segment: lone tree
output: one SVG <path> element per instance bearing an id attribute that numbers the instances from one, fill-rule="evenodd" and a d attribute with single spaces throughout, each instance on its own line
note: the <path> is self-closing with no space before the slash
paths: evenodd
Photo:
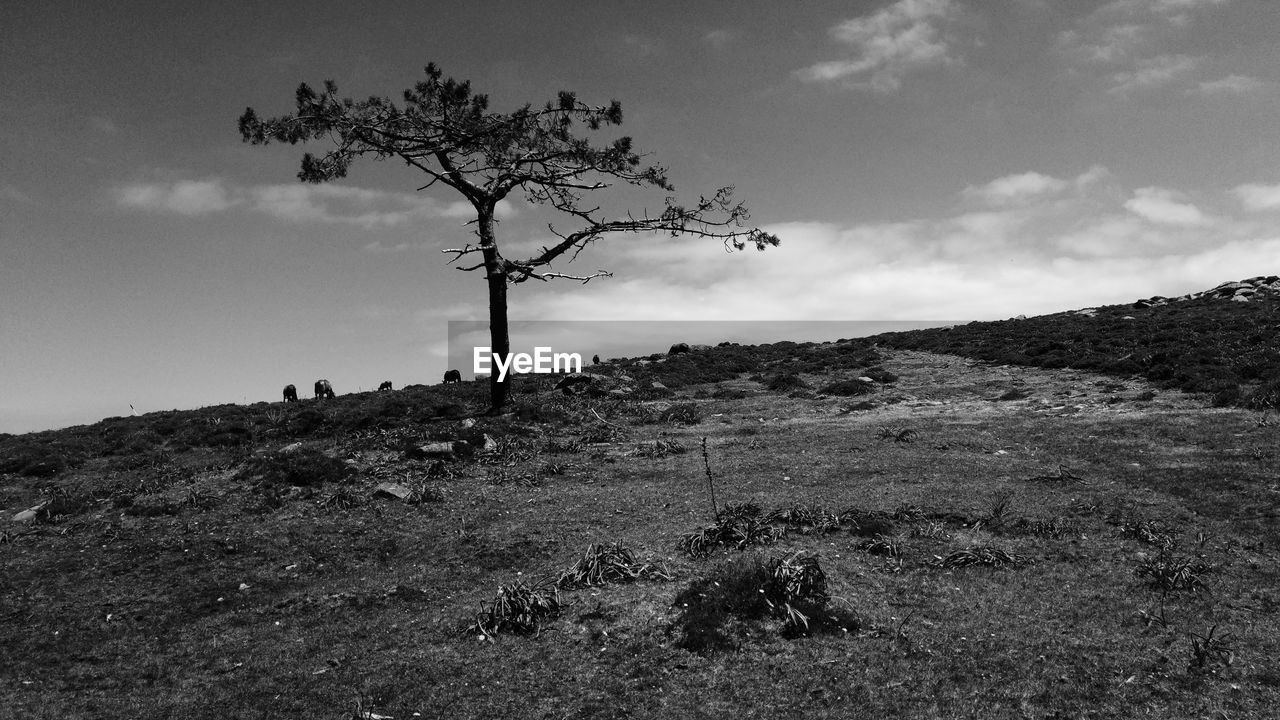
<path id="1" fill-rule="evenodd" d="M 509 113 L 490 112 L 487 95 L 473 93 L 469 83 L 446 78 L 434 63 L 425 68 L 426 77 L 404 92 L 402 105 L 377 96 L 361 101 L 337 98 L 337 84 L 327 80 L 320 94 L 304 83 L 297 88 L 295 113 L 263 120 L 249 107 L 238 121 L 243 140 L 255 145 L 278 141 L 292 144 L 328 139 L 335 145 L 321 156 L 305 153 L 298 176 L 301 181 L 317 183 L 342 178 L 356 158 L 400 159 L 430 178 L 420 191 L 441 183 L 462 195 L 475 208 L 475 242 L 442 251 L 453 255 L 453 261 L 480 259 L 460 270 L 484 270 L 489 293 L 491 352 L 505 362 L 510 353 L 507 286 L 533 279 L 569 278 L 585 282 L 611 273 L 601 270 L 583 277 L 551 271 L 551 262 L 567 254 L 569 262 L 589 244 L 607 234 L 654 232 L 720 238 L 727 248 L 741 250 L 750 244 L 760 250 L 780 244 L 777 236 L 743 224 L 750 217 L 744 204 L 732 202 L 733 187 L 725 187 L 687 207 L 666 196 L 662 213 L 606 218 L 598 206 L 583 202 L 587 192 L 607 189 L 617 181 L 674 192 L 663 166 L 643 165 L 628 136 L 599 147 L 577 133 L 584 127 L 592 131 L 622 123 L 621 105 L 616 99 L 607 106 L 589 107 L 569 91 L 536 110 L 530 104 Z M 499 202 L 518 189 L 529 203 L 552 207 L 577 228 L 570 231 L 548 226 L 559 241 L 524 260 L 503 257 L 495 231 L 495 211 Z M 508 398 L 510 378 L 500 382 L 496 372 L 491 377 L 491 413 L 501 412 Z"/>

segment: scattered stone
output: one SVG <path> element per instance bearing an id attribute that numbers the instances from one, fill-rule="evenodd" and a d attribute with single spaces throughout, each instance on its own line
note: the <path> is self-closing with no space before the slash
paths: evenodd
<path id="1" fill-rule="evenodd" d="M 466 441 L 437 441 L 411 447 L 407 452 L 411 459 L 450 459 L 467 453 L 469 446 Z"/>
<path id="2" fill-rule="evenodd" d="M 475 426 L 476 422 L 475 418 L 465 418 L 461 423 L 461 427 L 464 429 L 468 429 Z"/>
<path id="3" fill-rule="evenodd" d="M 404 501 L 408 501 L 413 496 L 413 491 L 403 485 L 387 482 L 382 482 L 374 490 L 374 496 L 384 495 Z"/>
<path id="4" fill-rule="evenodd" d="M 292 453 L 302 448 L 302 442 L 294 442 L 279 449 L 279 454 L 287 454 Z"/>

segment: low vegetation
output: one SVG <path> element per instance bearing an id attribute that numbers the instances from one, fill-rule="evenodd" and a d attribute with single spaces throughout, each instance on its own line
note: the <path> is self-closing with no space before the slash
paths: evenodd
<path id="1" fill-rule="evenodd" d="M 724 717 L 1266 717 L 1280 701 L 1280 569 L 1275 466 L 1280 424 L 1268 409 L 1214 408 L 1216 392 L 1189 396 L 1128 375 L 982 363 L 853 341 L 719 347 L 601 364 L 591 371 L 635 389 L 563 395 L 545 377 L 520 380 L 510 416 L 486 417 L 487 389 L 471 383 L 110 419 L 91 425 L 0 439 L 0 715 L 37 718 L 156 717 Z M 1241 303 L 1226 303 L 1224 336 L 1232 336 Z M 858 412 L 829 387 L 859 387 Z M 1098 347 L 1124 347 L 1124 339 L 1099 338 Z M 1240 374 L 1241 397 L 1259 392 Z"/>

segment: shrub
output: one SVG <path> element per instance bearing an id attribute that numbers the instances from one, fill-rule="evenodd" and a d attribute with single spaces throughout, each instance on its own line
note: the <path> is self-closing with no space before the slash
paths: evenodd
<path id="1" fill-rule="evenodd" d="M 683 424 L 692 425 L 700 423 L 702 418 L 701 412 L 695 403 L 676 403 L 661 411 L 656 416 L 656 422 L 672 424 Z"/>
<path id="2" fill-rule="evenodd" d="M 544 619 L 557 615 L 560 609 L 559 593 L 553 584 L 541 583 L 530 586 L 518 579 L 514 584 L 499 586 L 496 596 L 490 603 L 483 603 L 472 624 L 466 630 L 476 633 L 483 639 L 492 640 L 504 631 L 519 634 L 532 634 L 538 631 Z"/>
<path id="3" fill-rule="evenodd" d="M 616 582 L 630 582 L 641 579 L 669 580 L 672 576 L 662 567 L 651 563 L 639 562 L 631 550 L 626 549 L 620 541 L 611 545 L 599 544 L 590 544 L 581 558 L 572 566 L 563 572 L 555 584 L 557 588 L 564 589 L 603 585 Z"/>
<path id="4" fill-rule="evenodd" d="M 743 624 L 768 619 L 782 621 L 784 634 L 795 637 L 816 630 L 838 627 L 846 632 L 857 628 L 857 620 L 851 616 L 831 613 L 825 608 L 829 600 L 826 576 L 816 557 L 796 555 L 765 560 L 755 557 L 736 559 L 717 567 L 706 577 L 697 579 L 675 597 L 673 605 L 679 609 L 679 614 L 673 625 L 679 647 L 704 655 L 735 649 L 739 644 L 732 636 Z"/>
<path id="5" fill-rule="evenodd" d="M 765 385 L 769 390 L 776 391 L 790 390 L 800 388 L 808 388 L 811 386 L 800 377 L 794 374 L 777 374 L 767 379 Z"/>
<path id="6" fill-rule="evenodd" d="M 316 487 L 344 480 L 356 471 L 341 461 L 310 448 L 300 448 L 289 453 L 275 453 L 251 459 L 237 475 L 237 479 L 253 481 L 261 485 Z"/>

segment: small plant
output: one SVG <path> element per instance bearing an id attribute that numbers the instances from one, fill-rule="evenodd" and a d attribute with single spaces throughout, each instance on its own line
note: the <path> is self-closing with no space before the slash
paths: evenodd
<path id="1" fill-rule="evenodd" d="M 878 536 L 858 543 L 857 547 L 868 554 L 898 558 L 902 557 L 902 549 L 900 544 L 895 538 L 883 536 Z"/>
<path id="2" fill-rule="evenodd" d="M 1142 563 L 1135 571 L 1136 576 L 1147 578 L 1149 585 L 1164 592 L 1188 589 L 1193 590 L 1208 590 L 1204 575 L 1212 572 L 1213 568 L 1205 563 L 1173 555 L 1170 551 L 1162 549 L 1157 556 Z"/>
<path id="3" fill-rule="evenodd" d="M 704 436 L 701 440 L 701 449 L 710 498 L 713 511 L 713 516 L 718 518 L 720 514 L 716 504 L 714 478 L 709 463 L 709 454 L 707 448 L 707 438 Z"/>
<path id="4" fill-rule="evenodd" d="M 467 632 L 474 632 L 482 639 L 491 641 L 504 632 L 519 634 L 534 634 L 538 632 L 544 619 L 557 615 L 561 606 L 557 588 L 551 583 L 538 583 L 531 586 L 519 580 L 509 585 L 500 585 L 493 601 L 481 604 L 481 608 L 472 624 L 466 628 Z"/>
<path id="5" fill-rule="evenodd" d="M 702 419 L 701 412 L 695 403 L 676 403 L 659 412 L 656 416 L 656 422 L 675 425 L 676 424 L 694 425 L 700 423 Z"/>
<path id="6" fill-rule="evenodd" d="M 570 589 L 608 584 L 618 582 L 630 582 L 642 579 L 671 580 L 671 576 L 665 568 L 651 563 L 639 562 L 631 550 L 626 549 L 619 540 L 611 545 L 599 544 L 590 544 L 581 558 L 560 575 L 555 584 L 558 589 Z"/>
<path id="7" fill-rule="evenodd" d="M 1215 637 L 1215 633 L 1218 628 L 1215 624 L 1206 635 L 1190 633 L 1191 646 L 1189 654 L 1188 672 L 1216 672 L 1216 668 L 1225 668 L 1231 666 L 1234 660 L 1234 650 L 1228 643 L 1231 637 L 1230 633 L 1224 633 Z"/>
<path id="8" fill-rule="evenodd" d="M 911 537 L 918 537 L 932 540 L 947 541 L 951 540 L 951 535 L 943 524 L 935 521 L 927 521 L 927 522 L 915 524 L 910 529 L 910 533 Z"/>
<path id="9" fill-rule="evenodd" d="M 317 506 L 328 511 L 332 511 L 348 509 L 359 505 L 359 496 L 350 489 L 344 487 L 325 495 L 316 502 Z"/>
<path id="10" fill-rule="evenodd" d="M 877 437 L 882 440 L 892 440 L 896 442 L 908 443 L 912 441 L 918 433 L 913 429 L 900 427 L 881 426 L 877 432 Z"/>
<path id="11" fill-rule="evenodd" d="M 717 519 L 715 524 L 682 536 L 678 547 L 692 558 L 707 557 L 719 547 L 733 547 L 740 550 L 753 545 L 765 545 L 774 543 L 785 534 L 785 529 L 774 526 L 755 503 L 730 503 L 717 513 Z"/>
<path id="12" fill-rule="evenodd" d="M 956 551 L 940 559 L 940 565 L 945 568 L 954 568 L 974 566 L 989 566 L 1018 565 L 1025 564 L 1029 561 L 1014 554 L 998 548 L 987 546 L 977 546 Z"/>
<path id="13" fill-rule="evenodd" d="M 824 507 L 794 504 L 788 508 L 780 509 L 773 511 L 766 516 L 768 522 L 781 524 L 789 531 L 793 531 L 803 535 L 814 534 L 820 535 L 840 529 L 845 522 L 840 514 L 835 513 Z"/>
<path id="14" fill-rule="evenodd" d="M 997 494 L 991 505 L 989 513 L 983 522 L 983 524 L 992 529 L 999 529 L 1003 526 L 1008 516 L 1010 506 L 1015 495 L 1013 492 L 1006 491 Z"/>

